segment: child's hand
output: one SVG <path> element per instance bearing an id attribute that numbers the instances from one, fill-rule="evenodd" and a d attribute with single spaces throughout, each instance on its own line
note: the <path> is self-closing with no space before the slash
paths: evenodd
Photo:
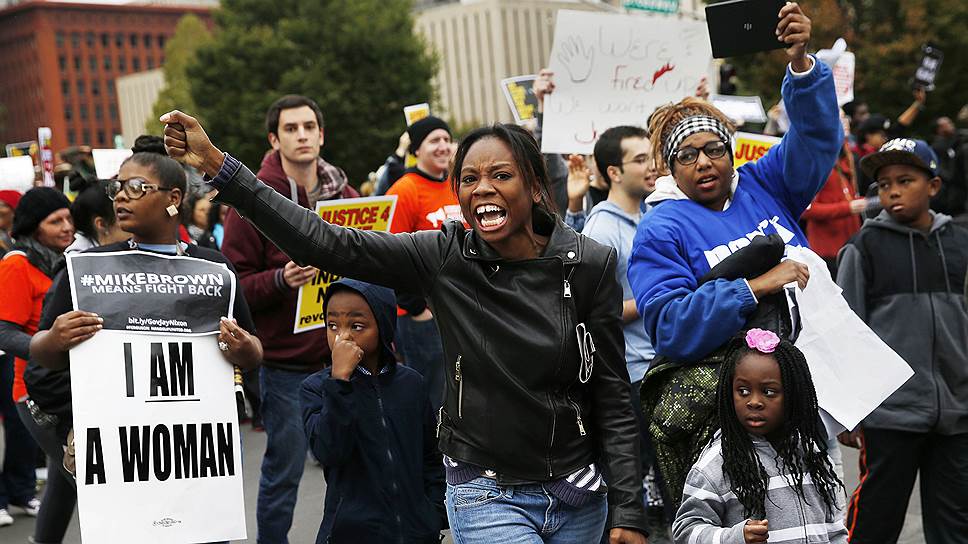
<path id="1" fill-rule="evenodd" d="M 744 528 L 744 536 L 746 544 L 759 543 L 764 543 L 768 541 L 768 536 L 769 532 L 767 520 L 748 520 Z"/>
<path id="2" fill-rule="evenodd" d="M 340 335 L 337 335 L 332 351 L 332 378 L 348 381 L 354 370 L 362 360 L 364 352 L 355 342 L 350 339 L 340 339 Z"/>

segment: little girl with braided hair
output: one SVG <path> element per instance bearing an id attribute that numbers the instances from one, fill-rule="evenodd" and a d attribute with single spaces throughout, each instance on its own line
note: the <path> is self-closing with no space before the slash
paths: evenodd
<path id="1" fill-rule="evenodd" d="M 843 486 L 835 473 L 827 451 L 827 438 L 819 416 L 816 391 L 803 353 L 791 343 L 766 330 L 752 329 L 730 341 L 718 383 L 717 398 L 720 428 L 689 472 L 673 530 L 675 542 L 736 544 L 765 542 L 802 543 L 847 543 L 847 534 L 839 503 Z"/>

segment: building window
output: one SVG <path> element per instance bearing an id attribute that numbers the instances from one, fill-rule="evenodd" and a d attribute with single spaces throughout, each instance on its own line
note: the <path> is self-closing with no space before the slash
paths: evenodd
<path id="1" fill-rule="evenodd" d="M 79 80 L 76 82 L 77 94 L 80 96 L 84 96 L 85 92 L 85 87 L 86 89 L 85 83 L 83 80 Z"/>
<path id="2" fill-rule="evenodd" d="M 72 146 L 77 144 L 76 143 L 76 138 L 75 131 L 72 129 L 68 129 L 67 134 L 68 144 Z"/>
<path id="3" fill-rule="evenodd" d="M 151 56 L 146 59 L 146 65 L 148 70 L 154 69 L 155 65 L 154 60 Z"/>
<path id="4" fill-rule="evenodd" d="M 91 72 L 96 72 L 97 70 L 97 60 L 96 56 L 90 54 L 89 59 L 89 67 Z"/>
<path id="5" fill-rule="evenodd" d="M 109 34 L 105 33 L 101 33 L 100 38 L 101 46 L 105 48 L 109 46 L 110 42 L 110 38 Z"/>
<path id="6" fill-rule="evenodd" d="M 131 47 L 137 47 L 139 42 L 138 36 L 135 34 L 130 34 L 129 37 L 129 42 Z"/>
<path id="7" fill-rule="evenodd" d="M 61 31 L 57 31 L 55 37 L 56 35 L 56 43 L 57 47 L 63 47 L 65 42 L 65 37 L 63 32 Z"/>
<path id="8" fill-rule="evenodd" d="M 163 49 L 165 46 L 166 41 L 166 37 L 163 35 L 158 35 L 157 41 L 158 45 L 158 47 Z"/>
<path id="9" fill-rule="evenodd" d="M 103 108 L 101 104 L 96 104 L 95 107 L 95 119 L 100 121 L 103 117 Z"/>
<path id="10" fill-rule="evenodd" d="M 73 58 L 74 62 L 74 66 L 75 70 L 80 71 L 82 66 L 82 61 L 80 56 L 76 56 Z"/>
<path id="11" fill-rule="evenodd" d="M 115 91 L 114 80 L 110 78 L 107 82 L 107 91 L 110 96 L 113 96 Z"/>
<path id="12" fill-rule="evenodd" d="M 70 105 L 66 105 L 65 108 L 64 114 L 65 120 L 69 121 L 73 119 L 73 114 L 72 109 Z"/>
<path id="13" fill-rule="evenodd" d="M 83 120 L 87 120 L 88 116 L 88 112 L 87 105 L 82 103 L 79 107 L 80 119 Z M 85 140 L 89 139 L 85 137 Z"/>
<path id="14" fill-rule="evenodd" d="M 71 42 L 73 47 L 75 48 L 79 48 L 80 46 L 80 34 L 77 32 L 73 32 L 71 35 Z"/>
<path id="15" fill-rule="evenodd" d="M 90 138 L 90 134 L 88 129 L 84 129 L 82 132 L 82 144 L 89 144 L 91 140 Z"/>
<path id="16" fill-rule="evenodd" d="M 66 57 L 62 55 L 58 57 L 58 63 L 61 71 L 66 71 L 67 67 L 67 64 Z"/>
<path id="17" fill-rule="evenodd" d="M 112 59 L 110 56 L 106 56 L 103 58 L 103 62 L 104 70 L 107 71 L 111 70 L 112 66 Z"/>
<path id="18" fill-rule="evenodd" d="M 88 47 L 94 47 L 95 43 L 95 34 L 92 32 L 87 32 L 85 38 L 86 43 Z"/>
<path id="19" fill-rule="evenodd" d="M 150 48 L 152 45 L 152 37 L 150 34 L 147 34 L 143 35 L 143 43 L 145 48 Z"/>
<path id="20" fill-rule="evenodd" d="M 100 84 L 98 80 L 92 80 L 91 85 L 91 89 L 92 95 L 97 96 L 101 95 L 100 94 Z"/>
<path id="21" fill-rule="evenodd" d="M 116 33 L 118 34 L 115 34 L 115 46 L 119 48 L 123 47 L 124 41 L 124 35 L 120 33 Z"/>
<path id="22" fill-rule="evenodd" d="M 105 132 L 102 130 L 98 130 L 97 133 L 97 140 L 98 144 L 102 146 L 105 145 Z"/>
<path id="23" fill-rule="evenodd" d="M 112 120 L 117 120 L 118 116 L 118 113 L 116 105 L 112 103 L 113 104 L 109 104 L 109 110 L 110 116 Z"/>
<path id="24" fill-rule="evenodd" d="M 62 80 L 61 84 L 62 86 L 62 93 L 65 97 L 69 95 L 70 91 L 70 87 L 69 82 L 68 80 Z"/>
<path id="25" fill-rule="evenodd" d="M 135 56 L 132 60 L 132 70 L 135 72 L 139 72 L 141 67 L 140 62 L 140 58 L 136 57 Z"/>

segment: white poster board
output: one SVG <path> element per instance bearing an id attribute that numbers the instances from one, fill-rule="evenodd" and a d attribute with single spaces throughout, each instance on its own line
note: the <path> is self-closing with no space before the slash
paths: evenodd
<path id="1" fill-rule="evenodd" d="M 719 110 L 733 121 L 739 123 L 764 123 L 768 120 L 760 96 L 714 95 L 710 97 L 710 102 Z"/>
<path id="2" fill-rule="evenodd" d="M 842 54 L 832 68 L 838 102 L 838 105 L 842 106 L 854 100 L 855 58 L 854 53 L 849 51 Z"/>
<path id="3" fill-rule="evenodd" d="M 92 154 L 95 166 L 95 170 L 96 174 L 99 179 L 110 179 L 117 175 L 121 165 L 133 152 L 129 149 L 92 149 Z"/>
<path id="4" fill-rule="evenodd" d="M 79 519 L 82 541 L 99 543 L 203 543 L 246 538 L 240 439 L 233 367 L 216 345 L 222 315 L 232 319 L 236 293 L 236 278 L 226 265 L 187 256 L 170 256 L 135 250 L 75 254 L 66 256 L 73 308 L 98 313 L 105 328 L 69 351 Z"/>
<path id="5" fill-rule="evenodd" d="M 83 541 L 99 543 L 197 543 L 246 539 L 243 492 L 240 435 L 235 400 L 233 370 L 218 349 L 216 336 L 166 336 L 103 330 L 71 351 L 71 383 L 73 403 L 79 517 Z"/>
<path id="6" fill-rule="evenodd" d="M 796 292 L 802 325 L 802 330 L 795 344 L 804 353 L 816 388 L 819 404 L 838 424 L 851 431 L 866 417 L 914 374 L 910 366 L 853 312 L 841 294 L 842 290 L 832 280 L 825 262 L 810 249 L 787 247 L 787 257 L 809 266 L 810 276 L 806 289 Z M 825 425 L 829 428 L 833 425 L 828 421 Z"/>
<path id="7" fill-rule="evenodd" d="M 607 129 L 619 125 L 645 126 L 649 115 L 657 106 L 693 95 L 700 81 L 710 70 L 712 55 L 706 25 L 702 22 L 662 16 L 628 15 L 559 10 L 549 66 L 554 73 L 555 91 L 545 99 L 542 151 L 548 153 L 591 153 L 598 136 Z"/>
<path id="8" fill-rule="evenodd" d="M 33 159 L 29 156 L 17 156 L 13 157 L 0 158 L 0 190 L 15 190 L 22 193 L 32 188 L 34 183 L 35 173 Z"/>

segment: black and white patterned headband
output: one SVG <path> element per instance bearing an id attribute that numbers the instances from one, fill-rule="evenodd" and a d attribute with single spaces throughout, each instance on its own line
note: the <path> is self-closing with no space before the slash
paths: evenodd
<path id="1" fill-rule="evenodd" d="M 704 132 L 709 132 L 714 134 L 721 138 L 728 146 L 731 142 L 731 136 L 727 126 L 714 117 L 705 115 L 695 115 L 684 119 L 674 128 L 670 137 L 666 142 L 663 153 L 666 159 L 666 164 L 671 168 L 674 156 L 679 147 L 685 139 L 697 133 Z"/>

